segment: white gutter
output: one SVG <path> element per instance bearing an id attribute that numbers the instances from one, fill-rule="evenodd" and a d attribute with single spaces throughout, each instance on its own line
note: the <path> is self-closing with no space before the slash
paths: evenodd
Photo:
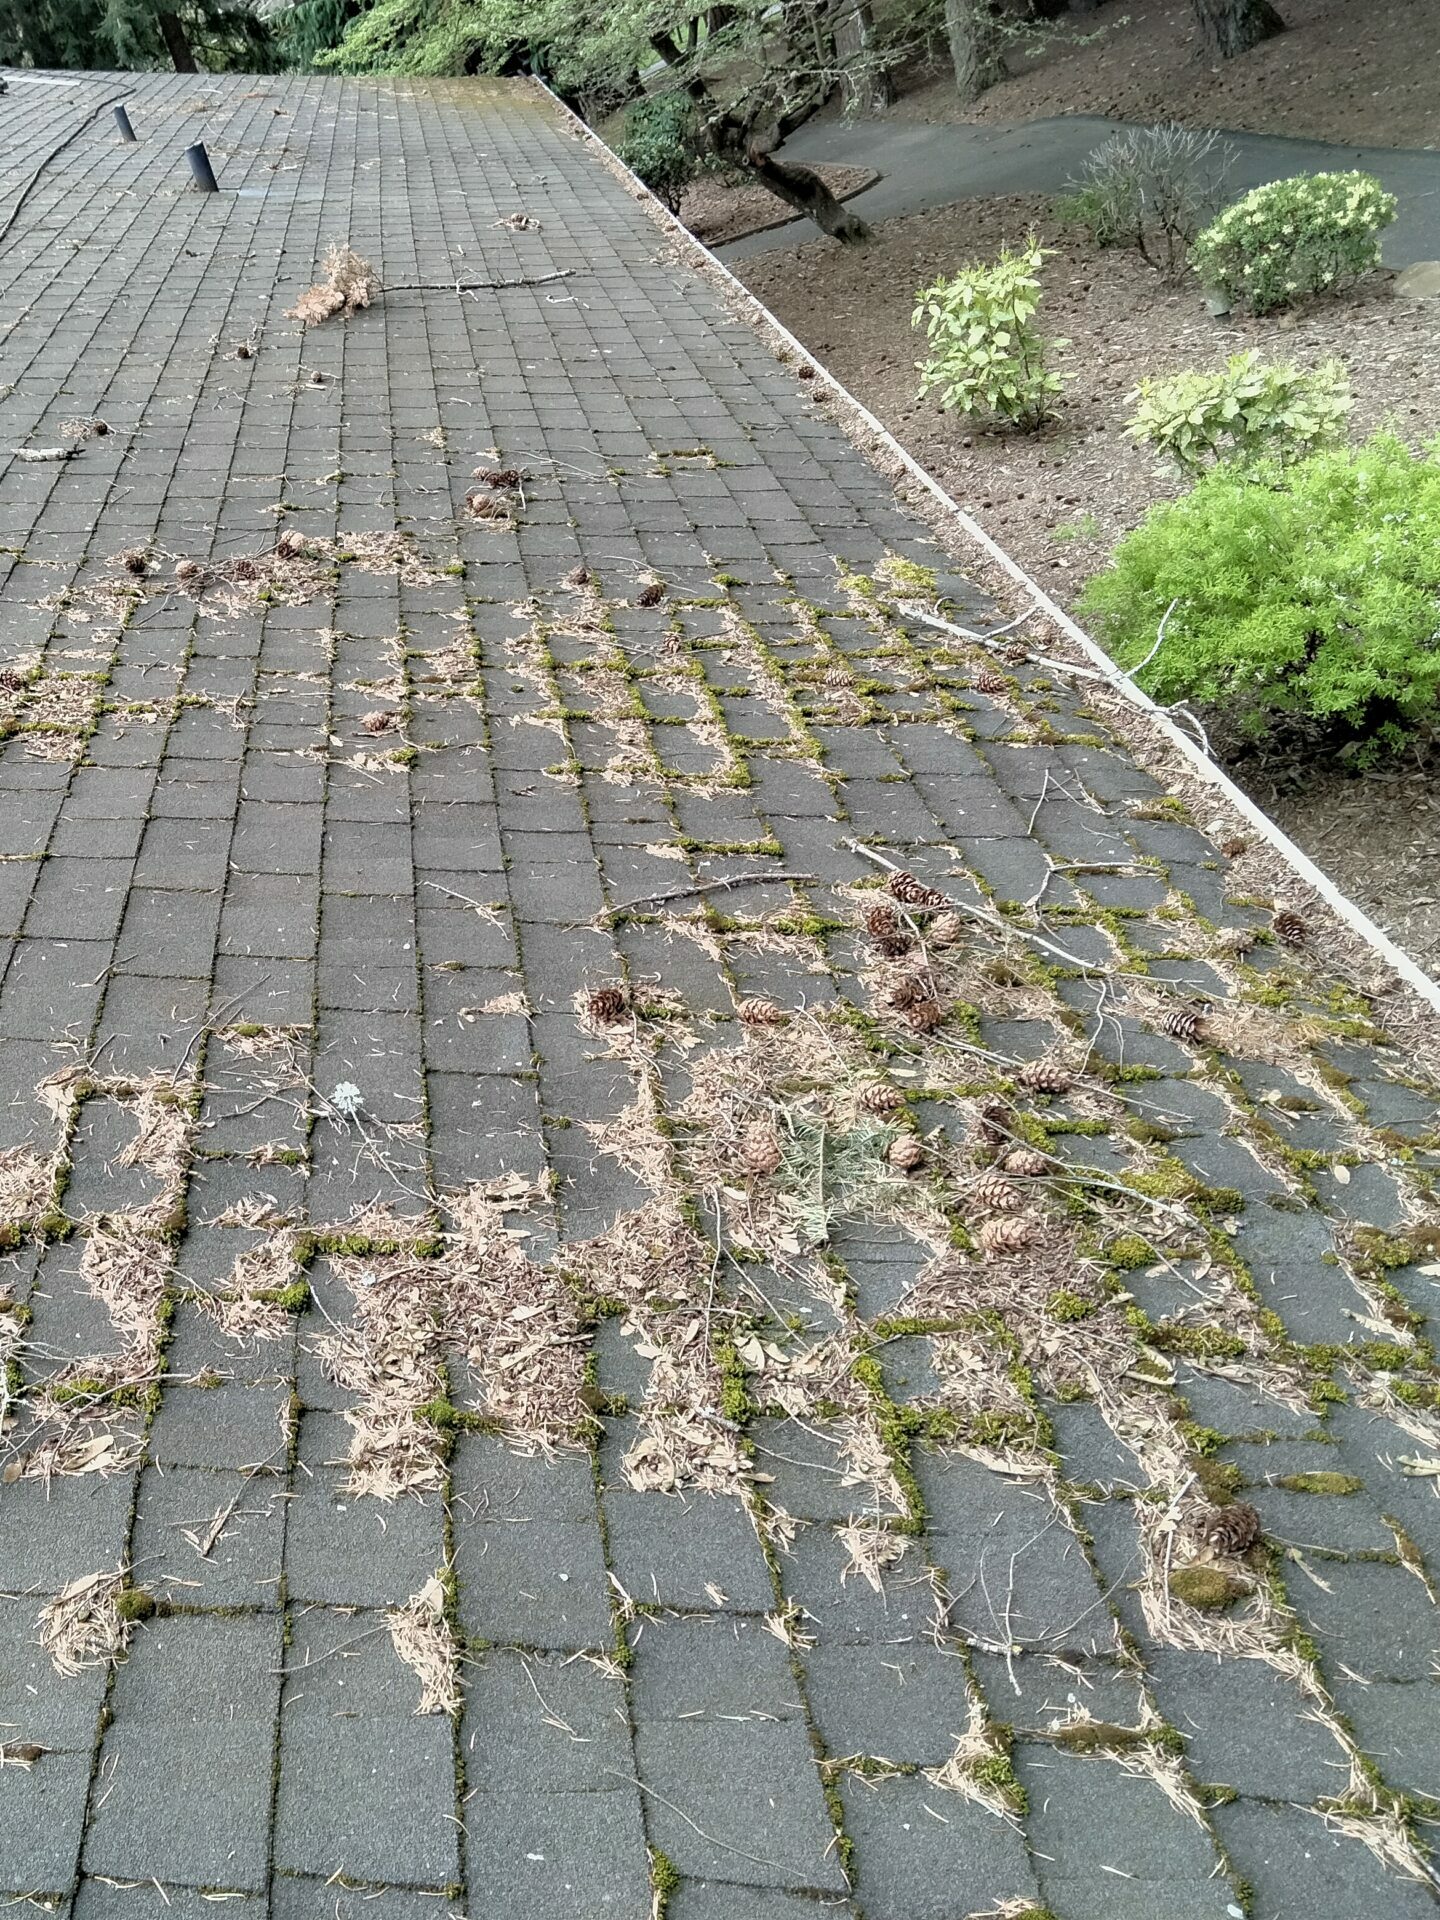
<path id="1" fill-rule="evenodd" d="M 913 480 L 919 483 L 998 567 L 1033 597 L 1038 606 L 1124 697 L 1141 711 L 1202 778 L 1257 830 L 1296 873 L 1433 1010 L 1440 1013 L 1440 983 L 1429 975 L 1335 885 L 1333 881 L 1261 810 L 1168 714 L 1116 667 L 1115 662 L 996 542 L 901 445 L 879 419 L 826 369 L 826 380 Z M 718 257 L 699 241 L 584 122 L 536 76 L 535 83 L 567 118 L 607 155 L 674 232 L 728 283 L 749 309 L 806 362 L 824 366 L 757 298 Z"/>

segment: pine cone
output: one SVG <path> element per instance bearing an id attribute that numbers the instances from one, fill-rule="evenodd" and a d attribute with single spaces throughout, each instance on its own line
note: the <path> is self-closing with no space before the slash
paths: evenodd
<path id="1" fill-rule="evenodd" d="M 1033 1237 L 1031 1226 L 1023 1219 L 1014 1217 L 998 1217 L 987 1220 L 981 1227 L 977 1237 L 982 1250 L 988 1254 L 1002 1256 L 1018 1252 L 1030 1244 Z"/>
<path id="2" fill-rule="evenodd" d="M 888 890 L 893 897 L 905 904 L 925 909 L 942 907 L 946 905 L 945 897 L 933 888 L 922 882 L 907 870 L 897 870 L 890 875 L 887 884 Z"/>
<path id="3" fill-rule="evenodd" d="M 910 934 L 903 929 L 895 912 L 886 905 L 879 904 L 869 907 L 864 917 L 866 929 L 877 949 L 884 958 L 898 958 L 912 950 L 914 942 Z"/>
<path id="4" fill-rule="evenodd" d="M 1247 926 L 1237 926 L 1220 929 L 1214 943 L 1216 951 L 1240 956 L 1250 951 L 1256 944 L 1255 930 Z"/>
<path id="5" fill-rule="evenodd" d="M 1248 843 L 1243 837 L 1236 835 L 1227 838 L 1221 842 L 1219 850 L 1223 856 L 1229 859 L 1234 859 L 1247 850 Z"/>
<path id="6" fill-rule="evenodd" d="M 398 717 L 395 713 L 384 710 L 375 710 L 362 716 L 359 724 L 367 734 L 376 735 L 384 733 L 395 725 Z"/>
<path id="7" fill-rule="evenodd" d="M 117 557 L 124 570 L 133 575 L 143 576 L 147 569 L 147 555 L 143 549 L 130 549 L 124 551 Z"/>
<path id="8" fill-rule="evenodd" d="M 241 342 L 234 350 L 234 357 L 238 360 L 244 361 L 253 358 L 253 349 L 246 343 Z"/>
<path id="9" fill-rule="evenodd" d="M 986 1104 L 976 1117 L 977 1136 L 981 1144 L 996 1147 L 1004 1143 L 1014 1132 L 1013 1117 L 1008 1107 L 996 1100 Z"/>
<path id="10" fill-rule="evenodd" d="M 1193 1041 L 1200 1032 L 1202 1023 L 1199 1015 L 1193 1008 L 1181 1006 L 1169 1009 L 1160 1016 L 1159 1025 L 1163 1032 L 1183 1041 Z"/>
<path id="11" fill-rule="evenodd" d="M 188 586 L 198 586 L 205 578 L 205 568 L 193 560 L 182 560 L 175 565 L 175 577 L 178 583 Z"/>
<path id="12" fill-rule="evenodd" d="M 755 1122 L 746 1128 L 741 1141 L 740 1153 L 742 1164 L 748 1173 L 762 1176 L 774 1173 L 779 1167 L 783 1158 L 779 1138 L 774 1128 L 765 1122 Z"/>
<path id="13" fill-rule="evenodd" d="M 294 558 L 303 557 L 307 551 L 307 543 L 303 535 L 293 529 L 280 534 L 276 544 L 276 553 L 283 558 Z"/>
<path id="14" fill-rule="evenodd" d="M 1292 909 L 1285 908 L 1277 911 L 1273 916 L 1272 925 L 1277 938 L 1287 946 L 1302 947 L 1307 943 L 1309 929 L 1304 919 Z"/>
<path id="15" fill-rule="evenodd" d="M 11 668 L 2 668 L 0 672 L 0 692 L 16 692 L 22 689 L 26 684 L 25 677 Z"/>
<path id="16" fill-rule="evenodd" d="M 900 973 L 889 986 L 886 993 L 886 1004 L 892 1010 L 902 1012 L 914 1007 L 931 997 L 922 981 L 914 974 Z"/>
<path id="17" fill-rule="evenodd" d="M 615 1024 L 625 1019 L 629 1012 L 629 1002 L 627 990 L 622 986 L 610 985 L 590 991 L 586 1003 L 586 1012 L 591 1021 L 599 1025 Z"/>
<path id="18" fill-rule="evenodd" d="M 515 489 L 521 485 L 521 474 L 516 468 L 477 468 L 473 475 L 491 488 Z"/>
<path id="19" fill-rule="evenodd" d="M 663 582 L 657 580 L 649 583 L 641 590 L 637 597 L 637 604 L 642 607 L 650 608 L 658 605 L 665 596 L 666 588 Z"/>
<path id="20" fill-rule="evenodd" d="M 904 1097 L 899 1089 L 884 1081 L 876 1081 L 866 1085 L 859 1094 L 858 1105 L 865 1112 L 882 1117 L 898 1111 L 904 1104 Z"/>
<path id="21" fill-rule="evenodd" d="M 466 505 L 473 518 L 485 519 L 507 519 L 509 510 L 506 501 L 490 493 L 483 493 L 477 490 L 466 495 Z"/>
<path id="22" fill-rule="evenodd" d="M 1003 694 L 1010 690 L 1010 682 L 1005 676 L 993 670 L 983 669 L 974 676 L 971 682 L 973 689 L 987 695 L 993 696 Z"/>
<path id="23" fill-rule="evenodd" d="M 1014 1212 L 1022 1205 L 1021 1197 L 1013 1186 L 998 1172 L 991 1170 L 980 1174 L 970 1189 L 970 1198 L 976 1206 L 999 1212 Z"/>
<path id="24" fill-rule="evenodd" d="M 565 584 L 574 587 L 584 586 L 590 583 L 591 576 L 588 568 L 582 564 L 578 564 L 566 575 Z"/>
<path id="25" fill-rule="evenodd" d="M 807 364 L 801 366 L 797 371 L 797 378 L 802 381 L 810 381 L 816 377 L 816 368 L 812 365 Z"/>
<path id="26" fill-rule="evenodd" d="M 1013 1175 L 1024 1177 L 1042 1177 L 1051 1171 L 1051 1163 L 1046 1155 L 1031 1147 L 1019 1147 L 1008 1153 L 1002 1163 L 1004 1170 Z"/>
<path id="27" fill-rule="evenodd" d="M 1237 1500 L 1205 1510 L 1192 1523 L 1192 1531 L 1201 1542 L 1219 1554 L 1240 1555 L 1259 1542 L 1262 1532 L 1261 1517 L 1249 1502 Z"/>
<path id="28" fill-rule="evenodd" d="M 772 1001 L 757 996 L 742 999 L 737 1007 L 737 1016 L 744 1024 L 754 1027 L 773 1027 L 788 1024 L 789 1015 Z"/>
<path id="29" fill-rule="evenodd" d="M 1024 1062 L 1016 1069 L 1015 1078 L 1018 1084 L 1032 1091 L 1058 1095 L 1069 1091 L 1074 1084 L 1072 1075 L 1056 1063 L 1042 1060 Z"/>
<path id="30" fill-rule="evenodd" d="M 259 577 L 260 569 L 258 562 L 253 556 L 239 555 L 230 563 L 227 570 L 232 580 L 250 581 Z"/>
<path id="31" fill-rule="evenodd" d="M 961 915 L 951 912 L 940 912 L 930 923 L 926 930 L 925 938 L 929 944 L 939 948 L 946 948 L 959 944 L 965 933 L 965 923 Z"/>
<path id="32" fill-rule="evenodd" d="M 946 1010 L 939 1001 L 932 998 L 923 998 L 907 1009 L 906 1016 L 909 1025 L 916 1033 L 925 1034 L 935 1031 L 945 1022 Z"/>
<path id="33" fill-rule="evenodd" d="M 892 1143 L 887 1154 L 887 1160 L 891 1166 L 906 1172 L 914 1171 L 924 1163 L 926 1156 L 922 1142 L 914 1134 L 903 1134 Z"/>

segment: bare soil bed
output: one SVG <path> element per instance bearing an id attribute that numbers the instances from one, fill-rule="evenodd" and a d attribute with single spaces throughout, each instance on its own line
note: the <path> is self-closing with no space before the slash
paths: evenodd
<path id="1" fill-rule="evenodd" d="M 1254 344 L 1268 356 L 1311 364 L 1333 355 L 1346 365 L 1355 397 L 1353 438 L 1388 425 L 1414 446 L 1440 435 L 1440 306 L 1397 299 L 1385 275 L 1340 299 L 1325 299 L 1282 317 L 1212 319 L 1192 279 L 1167 283 L 1133 254 L 1099 250 L 1058 222 L 1047 197 L 1018 197 L 962 202 L 880 225 L 870 246 L 856 252 L 824 240 L 738 263 L 748 286 L 1045 588 L 1066 606 L 1153 502 L 1180 491 L 1180 480 L 1124 436 L 1129 394 L 1141 375 L 1220 365 L 1227 355 Z M 1440 768 L 1403 767 L 1358 779 L 1336 763 L 1308 761 L 1283 750 L 1233 761 L 1230 770 L 1352 896 L 1432 970 L 1440 967 L 1440 806 L 1431 799 Z M 921 337 L 909 324 L 915 290 L 973 257 L 989 257 L 1033 228 L 1054 254 L 1046 263 L 1040 322 L 1047 337 L 1068 339 L 1053 363 L 1069 375 L 1055 422 L 1037 435 L 985 431 L 916 397 Z"/>
<path id="2" fill-rule="evenodd" d="M 1202 49 L 1189 0 L 1107 0 L 1093 14 L 1062 23 L 1040 53 L 1012 52 L 1012 75 L 969 108 L 959 106 L 949 74 L 916 72 L 892 113 L 911 120 L 1006 124 L 1067 113 L 1098 113 L 1146 123 L 1160 121 L 1380 146 L 1429 147 L 1440 143 L 1440 91 L 1434 79 L 1440 17 L 1432 0 L 1277 0 L 1289 30 L 1230 63 L 1212 62 Z"/>
<path id="3" fill-rule="evenodd" d="M 746 235 L 785 224 L 794 217 L 793 211 L 764 186 L 734 181 L 718 174 L 702 174 L 687 188 L 678 216 L 695 236 L 712 248 Z M 819 165 L 813 169 L 839 200 L 849 199 L 871 185 L 879 176 L 873 169 L 836 165 Z"/>

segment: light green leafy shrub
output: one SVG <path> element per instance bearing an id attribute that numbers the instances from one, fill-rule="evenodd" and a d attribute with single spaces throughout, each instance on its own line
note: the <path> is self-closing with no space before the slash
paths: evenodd
<path id="1" fill-rule="evenodd" d="M 1039 427 L 1051 412 L 1050 399 L 1061 388 L 1062 377 L 1045 366 L 1045 343 L 1032 321 L 1040 299 L 1038 272 L 1045 254 L 1032 235 L 1019 254 L 1006 249 L 992 265 L 972 265 L 919 291 L 911 325 L 924 327 L 930 351 L 921 364 L 921 396 L 937 390 L 941 407 L 969 413 L 989 412 L 1028 430 Z"/>
<path id="2" fill-rule="evenodd" d="M 671 210 L 677 212 L 686 189 L 698 169 L 695 107 L 689 96 L 679 91 L 644 97 L 633 104 L 627 112 L 623 139 L 617 149 L 618 156 Z"/>
<path id="3" fill-rule="evenodd" d="M 1184 471 L 1194 474 L 1216 461 L 1295 460 L 1341 439 L 1352 402 L 1344 367 L 1333 359 L 1310 371 L 1293 365 L 1263 366 L 1255 349 L 1232 355 L 1223 370 L 1144 379 L 1127 398 L 1139 403 L 1125 430 L 1128 436 L 1173 458 Z"/>
<path id="4" fill-rule="evenodd" d="M 1260 737 L 1271 723 L 1291 716 L 1348 736 L 1340 751 L 1362 763 L 1440 725 L 1440 445 L 1418 455 L 1384 433 L 1360 447 L 1321 452 L 1286 467 L 1214 466 L 1181 499 L 1154 507 L 1141 527 L 1120 542 L 1110 569 L 1089 582 L 1080 609 L 1121 666 L 1136 666 L 1150 653 L 1171 603 L 1163 642 L 1138 679 L 1160 703 L 1201 702 L 1222 707 L 1247 737 Z"/>
<path id="5" fill-rule="evenodd" d="M 1203 283 L 1262 314 L 1285 305 L 1298 296 L 1337 287 L 1373 269 L 1380 261 L 1379 233 L 1395 219 L 1398 202 L 1373 176 L 1358 171 L 1295 176 L 1257 188 L 1229 207 L 1196 238 L 1191 259 Z"/>

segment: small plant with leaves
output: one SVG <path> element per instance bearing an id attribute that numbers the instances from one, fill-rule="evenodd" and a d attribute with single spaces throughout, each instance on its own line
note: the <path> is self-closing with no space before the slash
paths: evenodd
<path id="1" fill-rule="evenodd" d="M 1218 133 L 1196 131 L 1173 124 L 1114 133 L 1089 157 L 1058 206 L 1062 218 L 1085 229 L 1099 247 L 1133 247 L 1157 270 L 1176 275 L 1183 268 L 1198 231 L 1222 203 L 1225 179 L 1234 161 L 1234 149 Z"/>
<path id="2" fill-rule="evenodd" d="M 1139 403 L 1126 428 L 1127 436 L 1172 458 L 1183 471 L 1192 475 L 1218 461 L 1250 462 L 1264 457 L 1289 462 L 1341 440 L 1352 403 L 1345 371 L 1334 359 L 1314 368 L 1262 364 L 1258 351 L 1251 349 L 1231 356 L 1222 370 L 1144 379 L 1127 399 Z"/>
<path id="3" fill-rule="evenodd" d="M 678 212 L 686 189 L 698 170 L 699 160 L 696 141 L 696 110 L 688 95 L 682 92 L 669 92 L 645 97 L 635 102 L 627 112 L 624 137 L 617 149 L 618 158 L 674 212 Z"/>
<path id="4" fill-rule="evenodd" d="M 1111 568 L 1088 584 L 1080 606 L 1111 653 L 1162 703 L 1201 702 L 1231 719 L 1243 738 L 1257 739 L 1284 722 L 1362 765 L 1434 734 L 1440 721 L 1440 649 L 1436 643 L 1440 572 L 1440 443 L 1420 455 L 1383 433 L 1361 446 L 1315 453 L 1286 467 L 1214 465 L 1183 498 L 1154 507 L 1144 523 L 1119 544 Z"/>
<path id="5" fill-rule="evenodd" d="M 937 391 L 942 409 L 993 414 L 1023 429 L 1036 430 L 1052 412 L 1051 399 L 1061 388 L 1062 376 L 1046 367 L 1046 343 L 1032 322 L 1040 299 L 1039 269 L 1046 255 L 1032 234 L 1021 252 L 1005 249 L 994 264 L 970 266 L 919 291 L 911 324 L 924 327 L 930 350 L 921 367 L 921 396 Z M 1052 346 L 1068 345 L 1059 339 Z"/>
<path id="6" fill-rule="evenodd" d="M 1235 303 L 1243 302 L 1258 314 L 1278 309 L 1305 295 L 1334 289 L 1358 279 L 1380 263 L 1380 234 L 1396 217 L 1397 201 L 1372 175 L 1357 171 L 1296 176 L 1257 188 L 1223 211 L 1196 239 L 1191 260 L 1203 284 Z"/>

